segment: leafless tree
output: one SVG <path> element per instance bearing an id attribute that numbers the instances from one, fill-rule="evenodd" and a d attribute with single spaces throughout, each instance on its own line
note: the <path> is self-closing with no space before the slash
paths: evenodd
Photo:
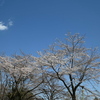
<path id="1" fill-rule="evenodd" d="M 56 78 L 55 80 L 55 78 L 50 76 L 46 74 L 47 75 L 44 75 L 43 79 L 44 77 L 44 82 L 43 83 L 40 87 L 40 91 L 42 91 L 42 96 L 44 99 L 45 100 L 62 100 L 66 97 L 65 94 L 65 90 L 64 92 L 65 88 L 66 87 L 63 87 L 60 83 L 59 85 L 59 80 L 58 82 Z"/>

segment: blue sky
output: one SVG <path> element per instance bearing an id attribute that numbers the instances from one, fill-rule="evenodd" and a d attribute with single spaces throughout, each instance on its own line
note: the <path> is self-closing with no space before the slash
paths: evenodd
<path id="1" fill-rule="evenodd" d="M 51 43 L 55 42 L 56 38 L 63 39 L 65 38 L 65 34 L 69 32 L 73 33 L 72 34 L 76 33 L 80 33 L 82 35 L 86 34 L 85 35 L 86 46 L 89 47 L 99 47 L 100 49 L 100 0 L 0 0 L 0 53 L 4 52 L 8 55 L 14 54 L 15 53 L 19 53 L 21 49 L 24 53 L 36 55 L 36 51 L 41 51 L 44 49 L 48 48 L 48 45 L 53 44 Z"/>

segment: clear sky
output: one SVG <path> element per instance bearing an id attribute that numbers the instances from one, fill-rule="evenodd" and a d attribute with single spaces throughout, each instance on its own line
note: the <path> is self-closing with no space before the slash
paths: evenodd
<path id="1" fill-rule="evenodd" d="M 95 47 L 95 46 L 100 48 L 100 0 L 0 0 L 0 53 L 4 52 L 8 55 L 14 54 L 15 53 L 19 53 L 21 49 L 24 53 L 36 55 L 36 51 L 41 51 L 44 49 L 48 48 L 48 45 L 52 44 L 56 39 L 57 38 L 61 39 L 65 38 L 65 34 L 70 31 L 72 34 L 77 33 L 79 33 L 86 36 L 85 40 L 88 47 Z"/>

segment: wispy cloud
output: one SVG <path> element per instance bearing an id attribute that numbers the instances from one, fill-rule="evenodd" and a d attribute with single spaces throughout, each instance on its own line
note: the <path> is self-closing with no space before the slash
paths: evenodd
<path id="1" fill-rule="evenodd" d="M 11 26 L 13 25 L 13 21 L 9 19 L 8 25 Z"/>
<path id="2" fill-rule="evenodd" d="M 1 22 L 0 22 L 0 30 L 7 30 L 8 28 L 9 27 L 3 24 L 5 23 Z"/>
<path id="3" fill-rule="evenodd" d="M 8 21 L 7 25 L 5 25 L 1 20 L 0 25 L 0 31 L 6 30 L 11 26 L 13 25 L 13 21 L 9 20 Z"/>

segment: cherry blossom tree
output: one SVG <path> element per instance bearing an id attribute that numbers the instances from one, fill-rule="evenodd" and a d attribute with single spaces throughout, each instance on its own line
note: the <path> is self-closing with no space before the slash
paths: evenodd
<path id="1" fill-rule="evenodd" d="M 76 95 L 78 88 L 83 89 L 87 92 L 92 95 L 98 95 L 99 97 L 99 93 L 96 93 L 98 92 L 91 90 L 93 89 L 89 87 L 93 86 L 94 87 L 93 83 L 99 83 L 100 71 L 100 60 L 99 62 L 100 55 L 98 54 L 96 49 L 87 48 L 83 45 L 84 43 L 84 37 L 82 37 L 78 34 L 73 35 L 69 34 L 67 34 L 66 37 L 65 42 L 59 41 L 51 46 L 48 50 L 45 50 L 45 52 L 39 52 L 40 57 L 34 57 L 34 59 L 40 67 L 41 65 L 43 69 L 48 75 L 49 75 L 57 79 L 65 86 L 67 91 L 70 95 L 72 99 L 72 100 L 76 100 Z"/>
<path id="2" fill-rule="evenodd" d="M 0 64 L 1 74 L 2 78 L 1 76 L 1 81 L 0 81 L 2 86 L 4 86 L 4 88 L 2 90 L 3 95 L 5 95 L 9 98 L 7 99 L 1 99 L 4 100 L 31 100 L 30 98 L 35 98 L 36 95 L 40 93 L 37 89 L 42 83 L 43 81 L 41 78 L 42 73 L 41 68 L 38 67 L 32 57 L 27 55 L 26 56 L 22 56 L 16 55 L 13 57 L 3 56 L 5 57 L 0 56 Z M 34 94 L 32 95 L 27 95 L 31 93 L 32 93 Z M 7 88 L 7 92 L 6 90 Z"/>

